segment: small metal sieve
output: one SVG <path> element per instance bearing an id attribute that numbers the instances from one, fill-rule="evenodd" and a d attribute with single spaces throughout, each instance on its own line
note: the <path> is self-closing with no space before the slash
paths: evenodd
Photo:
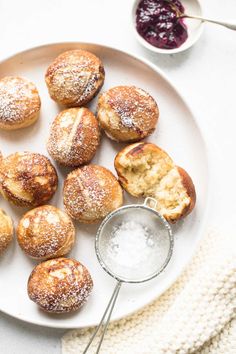
<path id="1" fill-rule="evenodd" d="M 144 204 L 130 205 L 122 207 L 109 214 L 102 222 L 97 232 L 95 240 L 95 249 L 98 260 L 103 269 L 111 276 L 117 280 L 115 288 L 99 324 L 93 334 L 88 344 L 83 352 L 85 354 L 88 350 L 99 330 L 104 325 L 97 348 L 96 354 L 99 353 L 116 302 L 122 283 L 142 283 L 151 280 L 160 274 L 167 266 L 171 258 L 173 251 L 174 241 L 172 231 L 170 226 L 163 216 L 155 210 L 157 203 L 155 199 L 149 197 L 145 199 Z M 138 234 L 135 228 L 131 230 L 130 226 L 137 226 Z M 126 228 L 126 233 L 119 232 Z M 143 230 L 143 238 L 140 237 Z"/>

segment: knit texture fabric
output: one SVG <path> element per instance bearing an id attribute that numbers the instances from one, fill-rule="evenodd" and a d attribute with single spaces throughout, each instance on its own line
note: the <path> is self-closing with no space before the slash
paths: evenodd
<path id="1" fill-rule="evenodd" d="M 111 324 L 109 328 L 102 346 L 100 354 L 184 354 L 188 353 L 205 354 L 236 354 L 236 239 L 235 235 L 221 235 L 210 231 L 202 241 L 193 259 L 176 283 L 160 297 L 151 304 L 133 315 Z M 93 331 L 92 328 L 83 330 L 73 330 L 65 334 L 62 339 L 62 354 L 78 354 L 82 353 Z M 91 347 L 89 353 L 96 353 L 97 340 Z"/>

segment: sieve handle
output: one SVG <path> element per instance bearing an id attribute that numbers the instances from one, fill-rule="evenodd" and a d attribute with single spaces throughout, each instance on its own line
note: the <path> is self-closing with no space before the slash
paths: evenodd
<path id="1" fill-rule="evenodd" d="M 151 197 L 146 197 L 148 198 L 145 198 L 143 205 L 150 208 L 155 209 L 157 205 L 157 201 L 156 199 Z"/>
<path id="2" fill-rule="evenodd" d="M 101 337 L 97 347 L 96 354 L 98 354 L 100 350 L 103 341 L 107 330 L 109 325 L 111 316 L 120 290 L 122 282 L 118 281 L 116 285 L 112 295 L 107 306 L 99 324 L 96 328 L 87 345 L 84 351 L 83 350 L 83 354 L 86 354 L 88 350 L 96 336 L 99 330 L 104 326 L 101 333 Z M 107 315 L 107 319 L 105 321 L 105 319 Z"/>

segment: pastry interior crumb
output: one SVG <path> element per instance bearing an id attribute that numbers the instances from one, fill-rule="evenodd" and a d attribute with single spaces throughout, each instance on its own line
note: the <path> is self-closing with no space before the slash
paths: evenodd
<path id="1" fill-rule="evenodd" d="M 132 158 L 126 155 L 121 156 L 119 163 L 121 166 L 121 174 L 128 182 L 128 188 L 131 193 L 136 196 L 141 196 L 145 197 L 150 196 L 154 198 L 158 201 L 157 210 L 168 219 L 176 219 L 190 203 L 191 201 L 184 186 L 183 187 L 182 179 L 177 168 L 169 157 L 162 154 L 157 154 L 149 152 L 145 152 L 142 157 Z"/>

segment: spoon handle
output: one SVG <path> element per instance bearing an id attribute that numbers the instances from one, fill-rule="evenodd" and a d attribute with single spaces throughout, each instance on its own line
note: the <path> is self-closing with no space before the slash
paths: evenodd
<path id="1" fill-rule="evenodd" d="M 196 19 L 204 22 L 208 22 L 220 25 L 232 30 L 236 30 L 236 22 L 228 22 L 216 20 L 203 17 L 199 16 L 185 14 L 183 17 L 194 19 Z"/>

